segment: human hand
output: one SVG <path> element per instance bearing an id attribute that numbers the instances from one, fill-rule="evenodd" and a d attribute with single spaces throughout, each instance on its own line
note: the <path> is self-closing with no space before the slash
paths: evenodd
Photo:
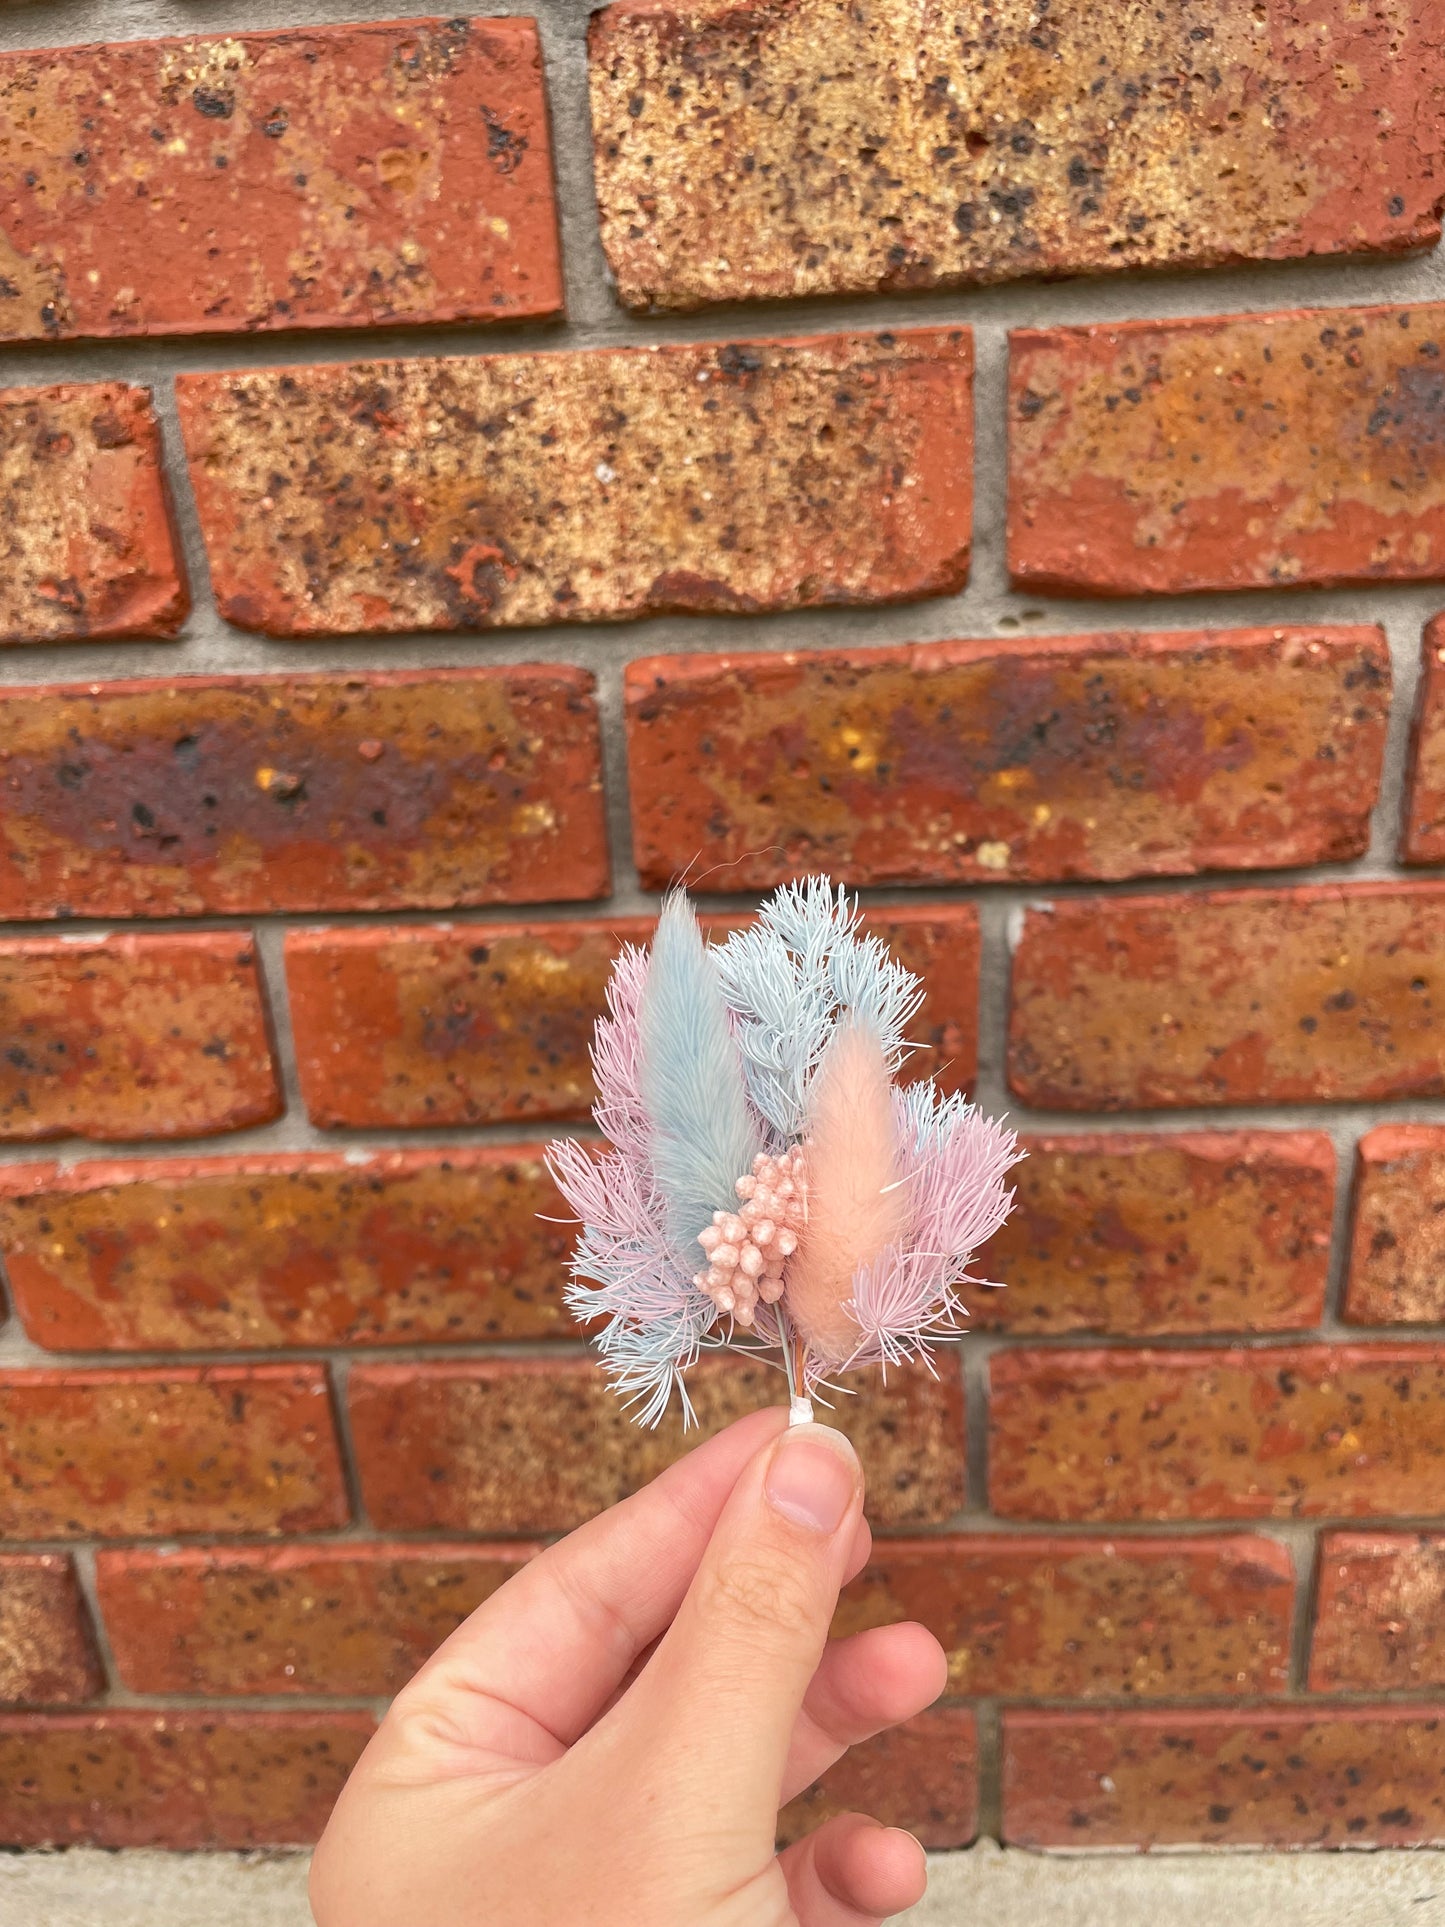
<path id="1" fill-rule="evenodd" d="M 779 1855 L 774 1851 L 777 1811 L 858 1741 L 921 1710 L 943 1690 L 944 1653 L 925 1628 L 904 1623 L 827 1642 L 838 1590 L 868 1559 L 861 1470 L 846 1438 L 820 1423 L 786 1429 L 777 1409 L 743 1419 L 678 1462 L 650 1486 L 535 1558 L 469 1618 L 398 1696 L 347 1784 L 313 1860 L 310 1894 L 317 1927 L 867 1927 L 916 1903 L 926 1885 L 922 1850 L 911 1836 L 856 1815 L 840 1815 Z"/>

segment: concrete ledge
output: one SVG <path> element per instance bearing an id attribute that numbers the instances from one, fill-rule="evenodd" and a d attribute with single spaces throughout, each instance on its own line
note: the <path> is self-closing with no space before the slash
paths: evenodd
<path id="1" fill-rule="evenodd" d="M 1078 1858 L 1036 1856 L 983 1843 L 968 1852 L 934 1857 L 929 1899 L 908 1918 L 911 1927 L 1150 1927 L 1185 1921 L 1216 1927 L 1445 1927 L 1445 1851 L 1301 1855 L 1188 1854 Z M 305 1892 L 307 1857 L 117 1853 L 80 1851 L 0 1857 L 0 1927 L 311 1927 Z"/>

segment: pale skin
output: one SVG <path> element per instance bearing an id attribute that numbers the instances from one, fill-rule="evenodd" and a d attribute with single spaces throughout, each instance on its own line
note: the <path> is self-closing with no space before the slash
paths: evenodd
<path id="1" fill-rule="evenodd" d="M 869 1556 L 862 1473 L 843 1435 L 817 1423 L 786 1429 L 784 1411 L 753 1414 L 700 1447 L 646 1488 L 530 1562 L 447 1641 L 398 1697 L 349 1781 L 313 1860 L 310 1899 L 318 1927 L 737 1927 L 870 1927 L 916 1903 L 925 1888 L 924 1856 L 912 1836 L 857 1814 L 838 1816 L 780 1854 L 773 1848 L 778 1810 L 859 1741 L 918 1712 L 942 1692 L 947 1668 L 938 1642 L 920 1625 L 899 1624 L 828 1641 L 838 1590 Z"/>

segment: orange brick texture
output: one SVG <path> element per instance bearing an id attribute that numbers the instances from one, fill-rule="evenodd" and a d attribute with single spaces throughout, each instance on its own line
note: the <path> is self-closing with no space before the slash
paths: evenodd
<path id="1" fill-rule="evenodd" d="M 62 0 L 31 0 L 0 33 L 0 544 L 0 1844 L 264 1848 L 313 1840 L 389 1695 L 520 1566 L 686 1450 L 679 1423 L 639 1431 L 608 1392 L 561 1300 L 572 1230 L 543 1158 L 548 1136 L 588 1128 L 591 1032 L 619 946 L 648 939 L 662 891 L 685 878 L 720 940 L 779 882 L 826 869 L 924 983 L 907 1070 L 1010 1116 L 1024 1141 L 1014 1218 L 978 1257 L 967 1338 L 925 1370 L 855 1383 L 835 1408 L 868 1469 L 873 1552 L 837 1607 L 838 1635 L 916 1617 L 949 1655 L 940 1703 L 856 1751 L 780 1816 L 785 1838 L 854 1806 L 950 1849 L 987 1827 L 1028 1848 L 1445 1845 L 1445 319 L 1432 260 L 1445 198 L 1445 0 L 973 9 L 830 0 L 614 0 L 596 13 L 359 21 L 318 0 L 310 24 L 132 39 L 107 0 L 85 47 Z M 778 1397 L 773 1375 L 733 1358 L 696 1375 L 703 1432 Z"/>

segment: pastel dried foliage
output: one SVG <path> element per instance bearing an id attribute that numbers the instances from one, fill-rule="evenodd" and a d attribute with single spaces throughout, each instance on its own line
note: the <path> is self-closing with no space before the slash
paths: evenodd
<path id="1" fill-rule="evenodd" d="M 959 1334 L 971 1255 L 1001 1226 L 1013 1202 L 1004 1178 L 1018 1156 L 1014 1135 L 957 1096 L 940 1097 L 931 1083 L 896 1087 L 921 986 L 877 939 L 858 933 L 858 906 L 825 878 L 808 878 L 774 893 L 751 926 L 709 949 L 682 894 L 667 900 L 650 955 L 630 947 L 619 957 L 592 1052 L 599 1097 L 593 1113 L 610 1146 L 599 1153 L 572 1139 L 550 1147 L 552 1173 L 582 1224 L 566 1296 L 570 1308 L 593 1332 L 605 1368 L 642 1423 L 657 1423 L 677 1390 L 690 1417 L 684 1375 L 705 1347 L 756 1350 L 798 1332 L 809 1387 L 855 1365 L 898 1365 Z M 782 1272 L 782 1299 L 774 1308 L 776 1255 L 766 1243 L 794 1226 L 749 1207 L 762 1171 L 770 1183 L 785 1168 L 797 1174 L 808 1210 Z M 756 1289 L 727 1289 L 726 1267 L 743 1262 Z"/>

